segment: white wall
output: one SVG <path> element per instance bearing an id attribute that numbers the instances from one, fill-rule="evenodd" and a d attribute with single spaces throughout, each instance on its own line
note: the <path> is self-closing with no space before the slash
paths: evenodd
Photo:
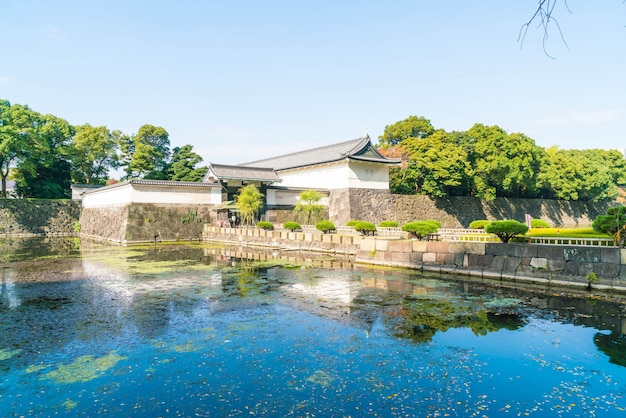
<path id="1" fill-rule="evenodd" d="M 222 202 L 222 196 L 220 187 L 211 188 L 207 187 L 193 187 L 158 185 L 147 185 L 127 183 L 122 185 L 115 185 L 98 189 L 83 195 L 82 206 L 86 208 L 116 206 L 132 203 L 179 204 L 218 204 Z"/>
<path id="2" fill-rule="evenodd" d="M 291 205 L 295 206 L 298 202 L 298 198 L 302 190 L 300 189 L 292 190 L 288 190 L 268 189 L 266 199 L 268 205 Z M 329 199 L 328 194 L 318 190 L 322 194 L 322 198 L 318 204 L 328 206 Z"/>
<path id="3" fill-rule="evenodd" d="M 378 189 L 389 189 L 389 166 L 385 164 L 357 161 L 355 160 L 342 160 L 342 161 L 315 166 L 296 169 L 278 171 L 278 173 L 282 180 L 280 185 L 284 187 L 294 187 L 316 189 L 334 189 L 355 188 Z"/>

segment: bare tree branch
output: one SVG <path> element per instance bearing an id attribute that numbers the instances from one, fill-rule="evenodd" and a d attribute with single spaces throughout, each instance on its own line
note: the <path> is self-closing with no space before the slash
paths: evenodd
<path id="1" fill-rule="evenodd" d="M 546 42 L 547 42 L 551 25 L 556 27 L 559 34 L 564 45 L 569 49 L 569 47 L 566 41 L 560 26 L 557 20 L 554 16 L 554 11 L 556 6 L 559 2 L 563 3 L 568 12 L 572 13 L 568 5 L 567 0 L 538 0 L 538 6 L 531 18 L 521 26 L 518 39 L 522 47 L 530 25 L 536 24 L 537 28 L 541 28 L 543 32 L 542 46 L 545 54 L 549 57 L 555 59 L 548 52 L 546 48 Z"/>

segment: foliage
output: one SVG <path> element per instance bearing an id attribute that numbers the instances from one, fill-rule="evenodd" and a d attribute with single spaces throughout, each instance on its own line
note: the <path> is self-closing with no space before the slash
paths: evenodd
<path id="1" fill-rule="evenodd" d="M 351 220 L 346 223 L 346 226 L 350 227 L 354 227 L 354 226 L 361 221 L 357 220 Z"/>
<path id="2" fill-rule="evenodd" d="M 198 182 L 202 180 L 208 171 L 208 167 L 205 166 L 197 168 L 195 167 L 204 160 L 197 153 L 193 152 L 193 145 L 185 145 L 182 147 L 175 147 L 172 154 L 171 162 L 168 167 L 168 175 L 170 180 L 179 181 Z"/>
<path id="3" fill-rule="evenodd" d="M 486 220 L 474 220 L 469 224 L 469 228 L 472 229 L 484 229 L 486 225 L 487 225 L 492 221 Z"/>
<path id="4" fill-rule="evenodd" d="M 434 220 L 425 220 L 424 222 L 432 223 L 434 225 L 438 228 L 441 228 L 442 225 L 440 221 Z"/>
<path id="5" fill-rule="evenodd" d="M 164 128 L 146 124 L 139 128 L 137 135 L 122 137 L 120 145 L 123 158 L 123 165 L 126 172 L 125 178 L 168 179 L 167 169 L 171 153 L 170 148 L 169 134 Z"/>
<path id="6" fill-rule="evenodd" d="M 359 232 L 363 235 L 367 235 L 371 232 L 375 232 L 377 229 L 375 225 L 373 223 L 367 222 L 361 221 L 363 222 L 359 222 L 354 225 L 354 229 Z"/>
<path id="7" fill-rule="evenodd" d="M 531 219 L 531 228 L 550 228 L 550 226 L 548 222 L 540 219 Z"/>
<path id="8" fill-rule="evenodd" d="M 599 215 L 592 223 L 592 227 L 595 231 L 611 235 L 618 246 L 622 248 L 626 240 L 626 206 L 615 206 L 608 209 L 604 215 Z"/>
<path id="9" fill-rule="evenodd" d="M 258 222 L 256 226 L 261 229 L 268 230 L 273 230 L 274 228 L 273 224 L 270 222 L 264 221 L 260 221 L 262 222 Z"/>
<path id="10" fill-rule="evenodd" d="M 293 232 L 295 230 L 299 230 L 301 229 L 301 225 L 297 222 L 292 221 L 288 221 L 283 224 L 283 228 Z"/>
<path id="11" fill-rule="evenodd" d="M 396 145 L 409 138 L 424 138 L 429 136 L 435 131 L 429 120 L 421 116 L 410 116 L 404 120 L 394 123 L 395 124 L 385 126 L 383 135 L 379 136 L 380 144 L 384 146 L 386 145 L 391 146 Z"/>
<path id="12" fill-rule="evenodd" d="M 198 217 L 197 212 L 197 210 L 193 211 L 188 211 L 188 212 L 185 217 L 181 218 L 181 222 L 184 223 L 190 223 L 193 221 L 199 223 L 202 221 L 200 217 Z"/>
<path id="13" fill-rule="evenodd" d="M 599 282 L 599 278 L 598 278 L 596 273 L 594 272 L 590 272 L 592 273 L 587 274 L 586 279 L 587 277 L 587 283 L 588 281 L 587 288 L 589 290 L 591 290 L 592 286 L 592 284 L 598 283 Z"/>
<path id="14" fill-rule="evenodd" d="M 71 154 L 72 168 L 71 174 L 73 183 L 82 184 L 87 184 L 104 185 L 108 177 L 109 170 L 113 168 L 117 168 L 118 162 L 119 137 L 123 134 L 119 131 L 111 131 L 104 126 L 94 127 L 88 124 L 76 126 L 76 133 L 72 140 Z"/>
<path id="15" fill-rule="evenodd" d="M 485 226 L 485 231 L 488 233 L 494 234 L 504 243 L 508 243 L 512 238 L 516 236 L 525 234 L 528 230 L 528 226 L 520 222 L 513 220 L 503 220 L 501 221 L 494 221 Z"/>
<path id="16" fill-rule="evenodd" d="M 262 208 L 264 203 L 263 200 L 263 196 L 256 186 L 252 184 L 245 186 L 239 190 L 239 192 L 235 197 L 235 203 L 239 212 L 243 225 L 253 225 L 258 213 Z"/>
<path id="17" fill-rule="evenodd" d="M 312 221 L 321 216 L 324 210 L 324 206 L 319 204 L 319 202 L 322 198 L 322 196 L 317 190 L 306 190 L 301 192 L 298 198 L 298 201 L 294 209 L 295 216 L 303 215 L 305 225 L 309 225 Z"/>
<path id="18" fill-rule="evenodd" d="M 435 222 L 429 221 L 415 221 L 404 224 L 401 229 L 414 235 L 420 240 L 432 233 L 436 233 L 439 228 Z"/>
<path id="19" fill-rule="evenodd" d="M 380 221 L 379 227 L 386 228 L 393 228 L 398 227 L 398 222 L 396 221 L 382 221 L 381 223 Z"/>
<path id="20" fill-rule="evenodd" d="M 334 224 L 330 221 L 328 220 L 321 220 L 323 221 L 319 221 L 316 225 L 316 228 L 326 234 L 327 233 L 336 229 Z"/>

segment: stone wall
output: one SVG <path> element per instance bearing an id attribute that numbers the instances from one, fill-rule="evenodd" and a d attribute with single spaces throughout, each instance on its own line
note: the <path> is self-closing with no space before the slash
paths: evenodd
<path id="1" fill-rule="evenodd" d="M 83 208 L 81 215 L 81 235 L 127 243 L 154 241 L 201 240 L 205 224 L 214 222 L 214 213 L 210 211 L 213 205 L 188 205 L 144 204 L 132 203 L 134 204 L 111 207 L 91 208 Z"/>
<path id="2" fill-rule="evenodd" d="M 395 195 L 386 190 L 360 189 L 351 189 L 347 191 L 338 191 L 337 195 L 343 199 L 347 193 L 350 208 L 339 208 L 331 211 L 331 219 L 339 224 L 345 224 L 344 219 L 356 219 L 378 223 L 383 220 L 394 220 L 403 223 L 419 220 L 435 219 L 441 222 L 444 228 L 458 228 L 467 227 L 472 220 L 484 219 L 493 220 L 514 219 L 523 222 L 527 213 L 534 218 L 542 219 L 554 226 L 589 226 L 596 216 L 603 213 L 616 202 L 573 202 L 553 200 L 499 198 L 491 203 L 478 198 L 466 197 L 454 197 L 438 198 L 416 195 Z"/>
<path id="3" fill-rule="evenodd" d="M 68 200 L 22 199 L 0 199 L 0 234 L 13 235 L 70 235 L 75 233 L 75 225 L 80 215 L 80 202 Z"/>

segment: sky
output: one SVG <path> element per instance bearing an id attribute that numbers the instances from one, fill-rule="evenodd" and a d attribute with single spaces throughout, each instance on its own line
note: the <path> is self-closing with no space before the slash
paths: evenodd
<path id="1" fill-rule="evenodd" d="M 405 0 L 383 1 L 167 0 L 0 0 L 0 98 L 65 119 L 73 125 L 90 124 L 133 134 L 145 123 L 166 128 L 172 148 L 189 144 L 207 163 L 236 164 L 354 139 L 369 134 L 375 145 L 387 126 L 413 115 L 427 117 L 435 128 L 463 132 L 476 123 L 499 126 L 510 133 L 523 132 L 542 147 L 558 146 L 563 149 L 625 149 L 626 145 L 626 6 L 621 0 L 592 1 L 560 0 L 554 12 L 560 27 L 551 26 L 545 44 L 542 29 L 532 24 L 521 44 L 518 34 L 537 8 L 537 0 Z"/>

